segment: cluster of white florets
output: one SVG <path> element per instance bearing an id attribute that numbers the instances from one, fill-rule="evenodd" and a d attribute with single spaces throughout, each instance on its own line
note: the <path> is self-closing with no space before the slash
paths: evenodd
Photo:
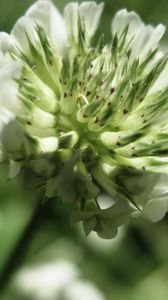
<path id="1" fill-rule="evenodd" d="M 103 3 L 98 5 L 94 2 L 70 3 L 66 6 L 63 18 L 50 1 L 42 0 L 36 2 L 15 25 L 10 35 L 0 33 L 1 48 L 0 57 L 1 72 L 0 77 L 1 90 L 0 95 L 0 124 L 1 132 L 0 161 L 9 163 L 10 169 L 10 177 L 16 176 L 23 167 L 30 167 L 42 180 L 46 198 L 56 198 L 73 204 L 75 208 L 71 218 L 72 222 L 83 221 L 84 229 L 87 235 L 93 230 L 97 232 L 99 236 L 106 238 L 114 237 L 117 233 L 118 226 L 124 223 L 131 214 L 142 215 L 154 221 L 159 220 L 167 211 L 167 205 L 168 201 L 166 184 L 168 168 L 168 132 L 165 117 L 168 109 L 167 56 L 158 46 L 165 29 L 162 24 L 155 28 L 145 25 L 135 13 L 124 10 L 119 11 L 115 16 L 112 23 L 112 39 L 110 43 L 105 45 L 101 37 L 94 47 L 91 40 L 98 26 L 103 7 Z M 104 195 L 108 195 L 109 199 L 108 207 L 103 203 Z"/>

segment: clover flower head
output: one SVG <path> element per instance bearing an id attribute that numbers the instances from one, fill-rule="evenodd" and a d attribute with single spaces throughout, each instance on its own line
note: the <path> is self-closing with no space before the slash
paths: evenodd
<path id="1" fill-rule="evenodd" d="M 159 44 L 165 30 L 163 24 L 155 27 L 145 25 L 136 13 L 123 9 L 114 16 L 111 27 L 112 37 L 109 43 L 105 45 L 103 35 L 94 43 L 92 39 L 97 29 L 104 6 L 94 2 L 70 3 L 66 6 L 63 17 L 49 0 L 39 0 L 18 20 L 10 34 L 0 33 L 0 82 L 1 86 L 0 97 L 0 127 L 1 133 L 0 160 L 9 164 L 9 177 L 15 177 L 22 168 L 31 168 L 42 180 L 46 198 L 55 198 L 74 205 L 74 210 L 71 216 L 71 223 L 82 221 L 86 235 L 95 230 L 101 238 L 111 238 L 116 236 L 118 228 L 132 215 L 143 216 L 153 221 L 159 220 L 167 213 L 168 203 L 167 179 L 168 167 L 168 129 L 167 120 L 168 98 L 168 74 L 167 55 Z"/>

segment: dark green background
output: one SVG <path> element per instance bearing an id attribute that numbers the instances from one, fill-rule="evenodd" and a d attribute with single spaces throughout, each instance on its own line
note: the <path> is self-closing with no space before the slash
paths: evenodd
<path id="1" fill-rule="evenodd" d="M 109 28 L 108 28 L 110 21 L 114 14 L 118 9 L 125 8 L 129 10 L 134 10 L 139 13 L 143 20 L 148 23 L 155 24 L 162 23 L 168 26 L 168 19 L 167 15 L 168 7 L 168 0 L 161 0 L 159 1 L 153 0 L 107 0 L 103 2 L 105 2 L 105 9 L 102 21 L 101 26 L 103 30 L 109 32 Z M 31 4 L 36 1 L 30 0 L 0 0 L 0 23 L 1 31 L 10 31 L 13 25 L 17 18 L 21 16 Z M 64 0 L 56 0 L 52 2 L 54 2 L 61 11 L 63 11 L 63 6 L 71 1 Z M 98 4 L 103 1 L 97 1 Z M 82 1 L 77 1 L 80 2 Z"/>

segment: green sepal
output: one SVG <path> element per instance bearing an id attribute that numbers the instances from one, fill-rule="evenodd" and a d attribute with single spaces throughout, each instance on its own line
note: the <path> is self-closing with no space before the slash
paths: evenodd
<path id="1" fill-rule="evenodd" d="M 83 227 L 86 237 L 91 233 L 92 230 L 93 232 L 96 226 L 96 222 L 97 222 L 95 217 L 92 217 L 83 221 Z"/>

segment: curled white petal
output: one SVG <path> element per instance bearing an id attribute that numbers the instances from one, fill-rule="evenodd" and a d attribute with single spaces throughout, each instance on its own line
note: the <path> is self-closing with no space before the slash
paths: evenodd
<path id="1" fill-rule="evenodd" d="M 100 20 L 101 15 L 103 11 L 104 5 L 104 3 L 100 3 L 98 6 L 95 1 L 92 1 L 88 2 L 82 2 L 79 6 L 79 12 L 80 14 L 84 19 L 85 20 L 86 32 L 89 38 L 91 38 L 95 33 L 98 27 Z"/>
<path id="2" fill-rule="evenodd" d="M 165 32 L 165 26 L 161 24 L 155 28 L 151 26 L 145 26 L 140 29 L 135 36 L 132 43 L 132 55 L 131 53 L 132 60 L 138 57 L 140 57 L 140 58 L 144 56 L 151 50 L 156 48 L 157 46 L 157 45 L 163 36 Z"/>
<path id="3" fill-rule="evenodd" d="M 125 9 L 121 9 L 123 10 L 118 11 L 115 16 L 112 22 L 112 31 L 113 35 L 117 34 L 121 34 L 125 27 L 129 24 L 129 29 L 128 33 L 131 37 L 132 36 L 136 33 L 136 31 L 142 28 L 144 28 L 144 24 L 138 15 L 134 12 L 129 12 Z"/>
<path id="4" fill-rule="evenodd" d="M 69 3 L 65 8 L 64 13 L 67 24 L 67 27 L 70 40 L 73 41 L 77 42 L 78 40 L 78 14 L 84 20 L 85 24 L 86 34 L 89 39 L 94 35 L 97 29 L 104 6 L 104 4 L 102 3 L 98 5 L 93 1 L 89 1 L 87 2 L 83 2 L 79 4 L 75 2 Z"/>
<path id="5" fill-rule="evenodd" d="M 70 3 L 65 7 L 64 12 L 65 18 L 67 25 L 68 34 L 70 41 L 74 41 L 77 42 L 78 36 L 78 4 L 74 2 L 72 3 Z"/>
<path id="6" fill-rule="evenodd" d="M 60 52 L 63 51 L 67 44 L 67 32 L 65 23 L 64 19 L 61 15 L 57 8 L 53 5 L 51 1 L 45 0 L 40 0 L 42 1 L 38 1 L 29 8 L 26 14 L 26 16 L 36 23 L 37 23 L 43 27 L 55 46 Z"/>
<path id="7" fill-rule="evenodd" d="M 115 16 L 112 22 L 112 34 L 115 35 L 115 34 L 120 35 L 126 27 L 128 24 L 128 32 L 127 36 L 128 40 L 132 40 L 131 43 L 131 47 L 132 51 L 130 60 L 132 61 L 137 58 L 141 59 L 142 58 L 151 50 L 156 48 L 159 42 L 163 36 L 165 32 L 165 26 L 161 24 L 156 27 L 150 26 L 146 26 L 142 21 L 138 15 L 133 11 L 129 12 L 125 9 L 123 9 L 118 12 Z"/>
<path id="8" fill-rule="evenodd" d="M 14 38 L 19 49 L 25 54 L 29 57 L 31 57 L 31 53 L 28 38 L 27 38 L 28 36 L 30 40 L 33 45 L 36 45 L 37 41 L 37 34 L 35 29 L 35 25 L 30 18 L 23 16 L 25 17 L 21 17 L 16 23 L 11 32 L 12 37 Z"/>

